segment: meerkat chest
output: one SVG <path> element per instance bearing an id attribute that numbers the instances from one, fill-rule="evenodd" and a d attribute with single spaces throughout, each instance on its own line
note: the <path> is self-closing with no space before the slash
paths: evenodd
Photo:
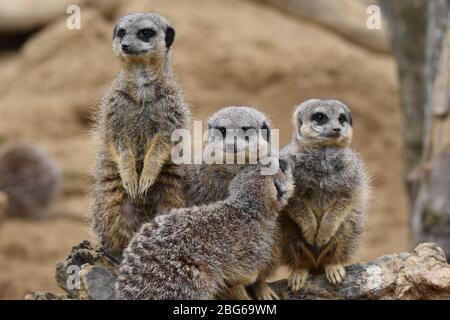
<path id="1" fill-rule="evenodd" d="M 205 165 L 197 169 L 197 171 L 193 177 L 193 186 L 190 191 L 191 197 L 194 201 L 196 205 L 205 204 L 212 202 L 223 200 L 228 196 L 228 187 L 231 180 L 232 180 L 239 170 L 238 167 L 234 168 L 230 166 L 214 165 Z"/>
<path id="2" fill-rule="evenodd" d="M 295 160 L 295 169 L 294 176 L 297 184 L 305 189 L 313 189 L 325 193 L 345 192 L 353 187 L 356 181 L 355 178 L 357 174 L 356 166 L 352 163 L 351 159 L 341 152 L 332 152 L 325 150 L 319 150 L 299 155 Z"/>
<path id="3" fill-rule="evenodd" d="M 350 195 L 354 189 L 356 181 L 354 172 L 351 172 L 351 165 L 342 157 L 331 156 L 324 154 L 318 154 L 320 155 L 306 156 L 302 158 L 296 164 L 296 168 L 294 175 L 296 181 L 297 191 L 306 206 L 313 211 L 317 215 L 321 216 L 334 201 L 338 197 L 345 197 Z"/>

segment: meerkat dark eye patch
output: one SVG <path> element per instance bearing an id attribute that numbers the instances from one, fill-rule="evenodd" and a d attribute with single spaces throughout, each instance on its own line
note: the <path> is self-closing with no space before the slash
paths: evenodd
<path id="1" fill-rule="evenodd" d="M 348 122 L 348 119 L 346 115 L 344 114 L 340 114 L 339 117 L 339 121 L 342 125 L 343 124 L 346 122 Z"/>
<path id="2" fill-rule="evenodd" d="M 221 132 L 222 136 L 225 137 L 226 137 L 226 130 L 228 130 L 224 127 L 216 127 L 213 129 L 215 129 Z"/>
<path id="3" fill-rule="evenodd" d="M 153 29 L 147 28 L 146 28 L 138 31 L 137 36 L 140 40 L 148 42 L 146 41 L 148 41 L 153 37 L 157 34 L 156 33 Z"/>
<path id="4" fill-rule="evenodd" d="M 279 166 L 281 171 L 286 174 L 287 172 L 291 170 L 291 162 L 283 159 L 279 159 Z"/>
<path id="5" fill-rule="evenodd" d="M 277 199 L 280 200 L 281 200 L 284 195 L 286 194 L 286 191 L 282 189 L 280 185 L 276 182 L 274 182 L 275 187 L 277 191 Z"/>
<path id="6" fill-rule="evenodd" d="M 125 36 L 126 34 L 126 30 L 122 28 L 120 28 L 117 32 L 117 36 L 121 38 Z"/>
<path id="7" fill-rule="evenodd" d="M 329 120 L 327 116 L 323 113 L 321 112 L 317 112 L 312 115 L 312 120 L 315 121 L 320 124 L 325 124 Z"/>
<path id="8" fill-rule="evenodd" d="M 175 38 L 175 31 L 171 26 L 167 27 L 165 35 L 165 40 L 166 48 L 169 49 L 173 43 Z"/>

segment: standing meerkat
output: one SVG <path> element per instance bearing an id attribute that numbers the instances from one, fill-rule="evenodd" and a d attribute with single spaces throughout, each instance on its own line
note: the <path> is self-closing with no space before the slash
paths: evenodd
<path id="1" fill-rule="evenodd" d="M 32 144 L 22 143 L 4 145 L 0 150 L 0 191 L 7 195 L 4 204 L 7 216 L 30 218 L 39 218 L 45 216 L 48 212 L 47 210 L 58 194 L 61 188 L 61 173 L 55 161 L 41 148 Z"/>
<path id="2" fill-rule="evenodd" d="M 212 164 L 204 163 L 200 165 L 190 165 L 186 166 L 187 175 L 185 187 L 186 200 L 189 205 L 199 205 L 224 200 L 228 195 L 228 186 L 230 182 L 240 170 L 248 165 L 250 159 L 259 160 L 260 155 L 267 155 L 270 147 L 270 121 L 266 115 L 254 108 L 242 106 L 232 106 L 221 109 L 208 119 L 208 139 L 204 150 L 208 149 L 218 149 L 222 150 L 223 156 L 223 164 Z M 234 163 L 225 163 L 226 154 L 234 159 Z M 237 163 L 238 156 L 245 160 L 244 164 Z M 219 136 L 220 139 L 215 139 Z"/>
<path id="3" fill-rule="evenodd" d="M 352 136 L 352 117 L 349 108 L 341 102 L 334 100 L 310 100 L 301 104 L 293 114 L 295 131 L 291 143 L 280 153 L 294 162 L 293 176 L 296 187 L 293 195 L 288 204 L 280 215 L 282 239 L 283 261 L 293 269 L 288 281 L 291 291 L 299 291 L 304 285 L 310 271 L 324 269 L 327 279 L 333 284 L 340 284 L 345 276 L 344 264 L 351 258 L 359 242 L 363 224 L 363 215 L 366 211 L 369 193 L 369 179 L 362 161 L 350 147 Z"/>
<path id="4" fill-rule="evenodd" d="M 244 286 L 253 283 L 264 272 L 271 260 L 275 233 L 277 226 L 277 214 L 286 203 L 293 189 L 289 164 L 282 159 L 278 172 L 274 175 L 261 175 L 261 166 L 246 166 L 231 182 L 229 188 L 229 197 L 225 200 L 198 207 L 174 209 L 169 213 L 158 217 L 152 222 L 144 224 L 125 251 L 116 286 L 117 295 L 121 299 L 215 299 L 226 289 L 234 299 L 250 299 Z"/>
<path id="5" fill-rule="evenodd" d="M 94 202 L 91 214 L 93 229 L 99 237 L 105 251 L 113 255 L 119 255 L 142 223 L 164 209 L 184 206 L 182 179 L 178 167 L 171 163 L 170 158 L 172 148 L 171 135 L 174 130 L 188 127 L 190 113 L 171 68 L 171 47 L 176 33 L 164 17 L 151 13 L 133 13 L 120 18 L 114 29 L 112 45 L 114 53 L 119 57 L 122 69 L 102 100 L 96 132 L 102 142 L 98 151 L 95 171 Z"/>

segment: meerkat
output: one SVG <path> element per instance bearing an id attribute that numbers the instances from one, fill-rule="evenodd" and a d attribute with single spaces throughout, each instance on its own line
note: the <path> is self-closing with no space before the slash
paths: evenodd
<path id="1" fill-rule="evenodd" d="M 228 186 L 230 182 L 241 169 L 249 164 L 252 159 L 258 161 L 261 155 L 265 156 L 269 155 L 270 141 L 271 136 L 270 121 L 266 115 L 254 108 L 243 106 L 232 106 L 221 109 L 208 119 L 208 126 L 207 141 L 204 151 L 208 148 L 212 149 L 216 148 L 221 149 L 223 155 L 222 160 L 223 164 L 211 163 L 203 163 L 200 165 L 187 165 L 186 175 L 185 192 L 188 205 L 200 205 L 223 200 L 228 196 Z M 225 163 L 227 155 L 232 157 L 233 163 Z M 237 159 L 241 156 L 245 163 L 237 163 Z M 222 139 L 215 139 L 218 137 Z"/>
<path id="2" fill-rule="evenodd" d="M 25 143 L 9 144 L 2 147 L 0 151 L 0 191 L 6 195 L 5 206 L 6 215 L 13 217 L 36 218 L 41 218 L 47 215 L 49 207 L 58 195 L 61 185 L 61 173 L 55 161 L 50 157 L 46 151 L 35 145 Z"/>
<path id="3" fill-rule="evenodd" d="M 295 129 L 291 143 L 281 151 L 281 157 L 286 157 L 294 162 L 293 176 L 296 187 L 289 202 L 280 215 L 281 244 L 284 263 L 291 267 L 292 272 L 288 279 L 289 288 L 294 292 L 300 290 L 305 284 L 310 271 L 318 272 L 323 269 L 329 282 L 336 285 L 341 283 L 346 275 L 344 265 L 351 258 L 357 248 L 363 225 L 363 216 L 366 211 L 369 194 L 369 179 L 362 161 L 350 147 L 353 132 L 352 127 L 352 116 L 348 107 L 340 101 L 315 99 L 304 102 L 296 110 L 293 117 Z"/>
<path id="4" fill-rule="evenodd" d="M 202 205 L 227 199 L 229 183 L 241 170 L 249 165 L 252 160 L 258 162 L 263 157 L 272 157 L 271 142 L 272 138 L 271 123 L 270 119 L 263 113 L 254 108 L 246 106 L 231 106 L 219 110 L 208 119 L 208 128 L 207 141 L 204 151 L 208 148 L 213 149 L 221 149 L 224 163 L 228 156 L 235 161 L 231 163 L 215 164 L 204 163 L 200 165 L 191 165 L 185 166 L 186 175 L 185 192 L 188 206 Z M 259 300 L 278 299 L 277 294 L 267 285 L 266 280 L 272 276 L 278 266 L 279 256 L 278 248 L 274 247 L 273 257 L 271 267 L 266 269 L 265 276 L 261 275 L 257 282 L 247 288 L 253 297 Z M 219 298 L 224 299 L 231 299 L 235 297 L 233 290 L 225 288 Z M 244 160 L 242 164 L 236 161 L 239 157 Z"/>
<path id="5" fill-rule="evenodd" d="M 229 195 L 227 199 L 206 205 L 180 209 L 172 209 L 168 214 L 158 217 L 151 222 L 144 224 L 124 252 L 124 258 L 120 267 L 116 289 L 119 299 L 215 299 L 225 289 L 236 299 L 250 299 L 244 286 L 253 283 L 264 272 L 271 258 L 278 213 L 286 203 L 293 189 L 290 165 L 282 160 L 278 172 L 274 175 L 262 175 L 260 165 L 251 165 L 243 169 L 234 177 L 229 186 Z"/>
<path id="6" fill-rule="evenodd" d="M 112 256 L 119 256 L 141 224 L 166 208 L 184 207 L 183 182 L 178 167 L 172 163 L 170 158 L 172 147 L 171 136 L 174 130 L 188 127 L 190 113 L 171 67 L 171 49 L 176 33 L 165 18 L 153 13 L 134 13 L 126 15 L 119 19 L 114 29 L 112 45 L 113 51 L 120 59 L 122 69 L 102 99 L 96 131 L 101 143 L 98 151 L 95 171 L 94 202 L 91 214 L 93 229 L 100 239 L 103 249 Z"/>

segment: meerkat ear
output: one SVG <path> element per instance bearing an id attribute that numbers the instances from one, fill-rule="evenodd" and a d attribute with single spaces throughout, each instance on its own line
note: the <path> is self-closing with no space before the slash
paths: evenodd
<path id="1" fill-rule="evenodd" d="M 300 115 L 298 115 L 298 126 L 300 129 L 301 125 L 302 127 L 303 121 Z"/>
<path id="2" fill-rule="evenodd" d="M 175 31 L 172 27 L 168 26 L 166 30 L 165 36 L 165 40 L 166 48 L 169 49 L 174 41 L 175 37 Z"/>
<path id="3" fill-rule="evenodd" d="M 349 122 L 350 125 L 353 126 L 353 121 L 352 114 L 349 112 L 348 116 Z"/>
<path id="4" fill-rule="evenodd" d="M 269 142 L 271 138 L 271 131 L 267 123 L 268 122 L 264 122 L 261 128 L 261 129 L 266 130 L 267 130 L 267 141 Z"/>
<path id="5" fill-rule="evenodd" d="M 118 29 L 117 24 L 114 28 L 113 33 L 113 35 L 112 39 L 114 40 L 116 36 L 117 32 L 117 27 Z"/>

